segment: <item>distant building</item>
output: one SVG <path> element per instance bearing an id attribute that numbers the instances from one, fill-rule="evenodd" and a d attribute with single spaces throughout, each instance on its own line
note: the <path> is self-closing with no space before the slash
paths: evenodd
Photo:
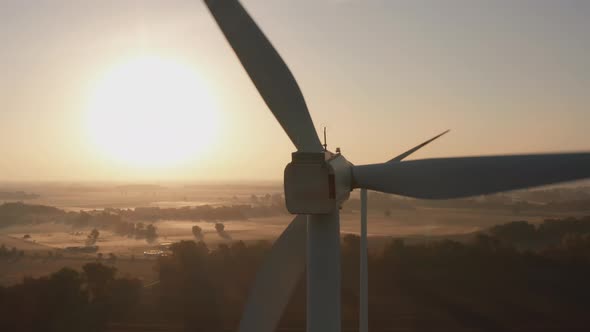
<path id="1" fill-rule="evenodd" d="M 166 253 L 164 251 L 155 249 L 150 250 L 144 251 L 144 256 L 151 257 L 167 256 L 166 255 Z"/>

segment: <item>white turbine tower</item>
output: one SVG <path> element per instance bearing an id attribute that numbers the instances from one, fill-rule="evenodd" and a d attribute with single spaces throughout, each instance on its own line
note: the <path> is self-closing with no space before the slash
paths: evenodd
<path id="1" fill-rule="evenodd" d="M 307 332 L 340 332 L 340 251 L 339 208 L 353 189 L 361 189 L 362 206 L 361 259 L 361 331 L 367 331 L 366 189 L 410 197 L 429 199 L 446 199 L 486 194 L 580 179 L 590 177 L 590 153 L 522 155 L 430 159 L 401 161 L 407 156 L 438 137 L 432 139 L 385 163 L 356 166 L 347 161 L 341 154 L 323 150 L 302 94 L 291 72 L 263 33 L 237 0 L 204 0 L 207 6 L 260 94 L 297 149 L 292 155 L 292 161 L 285 167 L 284 186 L 287 210 L 297 215 L 275 243 L 257 275 L 246 305 L 239 328 L 240 332 L 273 332 L 303 271 L 307 268 Z"/>

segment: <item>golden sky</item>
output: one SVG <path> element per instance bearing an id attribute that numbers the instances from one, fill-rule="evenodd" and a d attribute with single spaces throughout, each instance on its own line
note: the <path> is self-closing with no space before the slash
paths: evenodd
<path id="1" fill-rule="evenodd" d="M 332 0 L 278 1 L 246 0 L 242 1 L 291 68 L 303 92 L 317 129 L 327 125 L 329 148 L 340 147 L 348 159 L 355 164 L 382 162 L 450 127 L 453 132 L 411 157 L 418 158 L 467 155 L 590 150 L 590 20 L 590 3 L 581 1 L 444 1 L 358 1 Z M 3 0 L 0 7 L 0 180 L 275 180 L 280 178 L 294 148 L 256 91 L 201 1 L 29 1 Z"/>

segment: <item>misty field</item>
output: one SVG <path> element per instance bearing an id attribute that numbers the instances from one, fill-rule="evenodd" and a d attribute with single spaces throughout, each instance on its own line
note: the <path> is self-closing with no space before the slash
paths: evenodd
<path id="1" fill-rule="evenodd" d="M 3 184 L 4 191 L 18 190 L 25 203 L 55 207 L 62 211 L 59 217 L 41 221 L 35 216 L 27 222 L 10 223 L 10 216 L 0 228 L 0 243 L 10 250 L 23 251 L 25 258 L 18 260 L 1 260 L 0 284 L 10 284 L 20 281 L 23 276 L 40 276 L 54 271 L 63 266 L 79 267 L 86 262 L 97 260 L 100 254 L 105 259 L 114 256 L 120 273 L 136 276 L 147 282 L 154 280 L 153 267 L 155 258 L 143 256 L 146 250 L 166 250 L 164 245 L 184 240 L 195 240 L 192 228 L 198 225 L 203 240 L 210 249 L 224 243 L 229 244 L 236 241 L 253 242 L 261 240 L 272 241 L 278 237 L 293 217 L 285 211 L 280 185 L 273 184 L 195 185 L 174 184 L 160 185 L 78 184 L 59 183 L 49 184 L 30 183 L 26 184 Z M 554 191 L 519 193 L 512 195 L 521 200 L 531 201 L 527 208 L 515 208 L 514 198 L 492 196 L 481 201 L 450 201 L 437 206 L 426 202 L 397 199 L 393 196 L 373 195 L 369 197 L 369 216 L 368 233 L 371 238 L 370 250 L 378 250 L 384 239 L 403 238 L 410 242 L 421 242 L 447 238 L 460 240 L 472 237 L 475 233 L 496 225 L 518 220 L 538 223 L 546 219 L 588 214 L 588 204 L 578 204 L 582 208 L 549 209 L 538 203 L 557 201 Z M 129 234 L 123 234 L 105 224 L 87 223 L 68 223 L 61 220 L 69 215 L 82 216 L 82 210 L 94 215 L 104 212 L 124 214 L 124 218 L 132 218 L 131 223 L 152 224 L 158 236 L 149 240 Z M 131 214 L 136 207 L 176 212 L 189 211 L 198 207 L 241 209 L 241 207 L 252 207 L 260 209 L 273 208 L 271 212 L 241 216 L 233 219 L 232 214 L 187 220 L 158 216 L 144 217 Z M 353 192 L 350 201 L 341 209 L 341 230 L 343 234 L 359 234 L 358 196 Z M 99 247 L 96 252 L 84 253 L 63 250 L 68 247 L 85 247 L 89 233 L 95 228 L 100 232 L 95 244 Z M 587 196 L 588 189 L 559 191 L 559 197 L 565 197 L 565 205 Z M 222 225 L 222 233 L 216 228 Z"/>
<path id="2" fill-rule="evenodd" d="M 9 285 L 21 281 L 24 276 L 40 277 L 66 266 L 78 269 L 87 262 L 96 261 L 98 252 L 103 254 L 105 261 L 109 254 L 115 254 L 118 260 L 114 264 L 122 276 L 134 276 L 147 283 L 158 278 L 154 270 L 155 259 L 144 257 L 143 252 L 150 249 L 158 249 L 160 244 L 195 239 L 190 229 L 197 224 L 203 231 L 203 240 L 211 249 L 222 243 L 237 241 L 253 242 L 260 240 L 273 241 L 284 229 L 291 219 L 290 215 L 224 222 L 226 234 L 223 238 L 215 229 L 215 223 L 174 220 L 166 220 L 155 222 L 159 236 L 155 242 L 149 243 L 144 239 L 137 239 L 119 235 L 109 230 L 101 230 L 97 243 L 99 249 L 97 253 L 79 254 L 64 253 L 59 257 L 48 257 L 49 253 L 62 252 L 64 248 L 74 246 L 83 246 L 91 228 L 73 229 L 68 225 L 57 223 L 8 227 L 0 231 L 0 242 L 7 247 L 26 251 L 27 258 L 14 261 L 0 260 L 0 268 L 3 272 L 0 276 L 0 284 Z M 368 231 L 373 249 L 379 244 L 378 238 L 403 237 L 420 241 L 424 239 L 454 236 L 468 235 L 476 231 L 493 225 L 514 220 L 513 215 L 482 215 L 476 211 L 460 211 L 420 210 L 408 212 L 395 212 L 388 217 L 375 213 L 370 214 Z M 343 233 L 358 233 L 359 213 L 342 214 L 341 228 Z M 541 220 L 542 216 L 528 216 L 526 220 L 533 221 Z M 26 235 L 31 237 L 26 240 L 22 239 Z"/>

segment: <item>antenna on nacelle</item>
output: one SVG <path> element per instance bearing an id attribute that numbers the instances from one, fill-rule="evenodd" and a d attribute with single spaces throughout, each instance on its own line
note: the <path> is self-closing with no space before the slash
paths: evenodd
<path id="1" fill-rule="evenodd" d="M 328 128 L 324 126 L 323 135 L 324 133 L 324 141 L 323 148 L 324 146 L 324 151 L 327 151 L 327 141 L 326 128 Z"/>

